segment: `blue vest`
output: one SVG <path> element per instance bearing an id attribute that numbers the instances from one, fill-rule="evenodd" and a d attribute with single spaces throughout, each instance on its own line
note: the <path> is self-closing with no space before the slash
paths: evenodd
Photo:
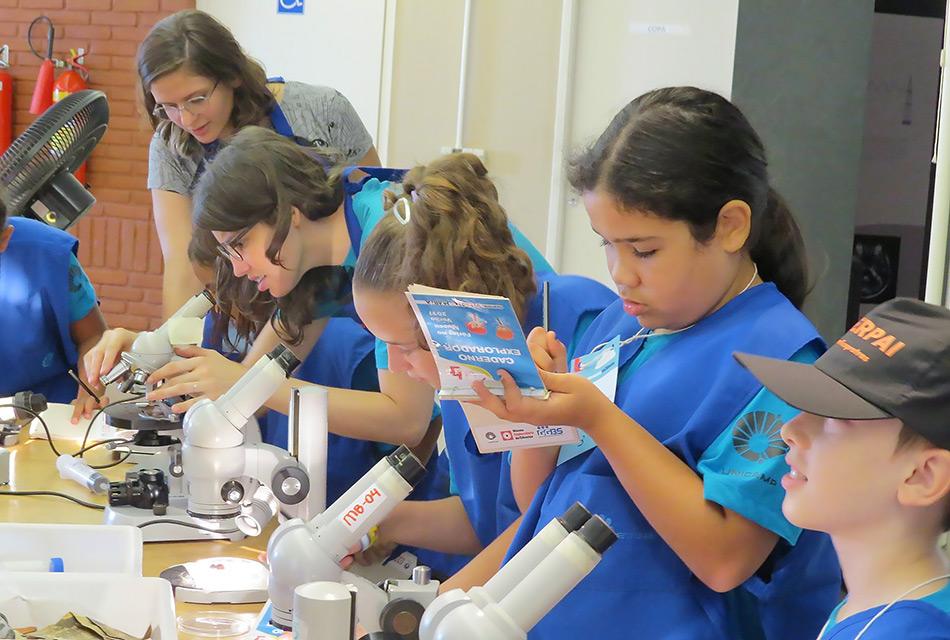
<path id="1" fill-rule="evenodd" d="M 70 334 L 69 303 L 69 255 L 77 251 L 78 241 L 67 233 L 34 220 L 13 216 L 9 221 L 14 229 L 6 250 L 0 254 L 0 397 L 26 390 L 44 394 L 49 402 L 70 403 L 77 395 L 77 384 L 66 372 L 77 365 L 78 353 Z"/>
<path id="2" fill-rule="evenodd" d="M 539 529 L 578 500 L 603 517 L 616 531 L 620 539 L 607 551 L 602 562 L 528 634 L 534 640 L 623 637 L 656 640 L 736 640 L 740 635 L 731 627 L 725 598 L 697 579 L 636 508 L 601 451 L 595 448 L 561 464 L 537 493 L 508 554 L 520 549 Z M 705 451 L 761 388 L 756 379 L 733 360 L 732 351 L 749 352 L 786 360 L 805 345 L 820 340 L 813 326 L 768 282 L 742 294 L 688 330 L 674 335 L 618 388 L 615 403 L 694 469 Z M 770 640 L 814 638 L 839 597 L 840 575 L 828 537 L 804 533 L 795 548 L 779 560 L 763 582 L 760 615 Z M 622 340 L 635 334 L 640 327 L 636 318 L 625 314 L 619 301 L 609 308 L 593 323 L 576 351 L 582 354 L 620 334 Z M 643 343 L 637 340 L 620 349 L 621 368 L 637 354 Z"/>
<path id="3" fill-rule="evenodd" d="M 486 546 L 496 539 L 520 514 L 512 490 L 508 452 L 480 454 L 464 413 L 457 401 L 442 401 L 443 429 L 452 473 L 461 499 L 474 529 L 482 545 Z M 526 334 L 533 328 L 542 324 L 542 296 L 539 288 L 543 281 L 549 281 L 550 327 L 565 344 L 569 343 L 583 317 L 588 314 L 598 314 L 617 299 L 616 294 L 597 282 L 578 276 L 566 276 L 549 273 L 537 274 L 539 291 L 529 302 L 525 321 L 522 326 Z"/>

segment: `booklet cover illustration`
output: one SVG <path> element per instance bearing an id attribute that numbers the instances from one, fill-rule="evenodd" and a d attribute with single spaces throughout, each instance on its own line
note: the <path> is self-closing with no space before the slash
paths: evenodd
<path id="1" fill-rule="evenodd" d="M 548 394 L 528 349 L 525 337 L 510 301 L 503 297 L 452 291 L 411 284 L 407 295 L 438 367 L 442 389 L 439 398 L 464 400 L 478 398 L 470 386 L 476 381 L 483 381 L 490 392 L 501 395 L 503 391 L 499 370 L 503 369 L 510 373 L 525 395 L 546 398 Z"/>

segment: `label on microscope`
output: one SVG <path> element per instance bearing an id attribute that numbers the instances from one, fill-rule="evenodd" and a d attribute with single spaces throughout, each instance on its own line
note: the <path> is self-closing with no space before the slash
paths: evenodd
<path id="1" fill-rule="evenodd" d="M 378 486 L 374 484 L 366 490 L 364 494 L 354 502 L 348 510 L 344 512 L 341 518 L 342 522 L 351 531 L 356 530 L 384 501 L 384 497 Z"/>

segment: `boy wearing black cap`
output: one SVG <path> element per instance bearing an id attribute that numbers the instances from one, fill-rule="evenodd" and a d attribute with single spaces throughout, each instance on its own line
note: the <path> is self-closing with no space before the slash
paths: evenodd
<path id="1" fill-rule="evenodd" d="M 933 640 L 950 638 L 950 564 L 938 546 L 938 537 L 948 528 L 950 513 L 950 310 L 909 299 L 895 299 L 874 308 L 812 365 L 736 353 L 737 360 L 754 374 L 765 387 L 802 413 L 783 427 L 781 433 L 789 448 L 786 458 L 791 470 L 781 481 L 786 491 L 783 513 L 796 526 L 829 532 L 838 554 L 849 596 L 831 615 L 819 638 L 823 640 Z"/>

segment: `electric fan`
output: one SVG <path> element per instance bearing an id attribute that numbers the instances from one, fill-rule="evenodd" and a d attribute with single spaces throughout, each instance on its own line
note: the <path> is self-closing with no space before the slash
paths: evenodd
<path id="1" fill-rule="evenodd" d="M 95 204 L 95 198 L 72 174 L 89 156 L 104 134 L 107 127 L 109 112 L 105 93 L 93 90 L 83 90 L 68 95 L 43 113 L 17 138 L 0 158 L 0 185 L 3 189 L 9 215 L 34 217 L 52 226 L 65 230 L 77 222 Z"/>

